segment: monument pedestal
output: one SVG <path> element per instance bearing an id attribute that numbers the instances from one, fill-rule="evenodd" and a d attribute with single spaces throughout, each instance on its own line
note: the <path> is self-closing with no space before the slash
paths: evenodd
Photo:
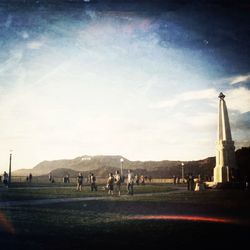
<path id="1" fill-rule="evenodd" d="M 228 182 L 230 181 L 229 168 L 228 166 L 216 166 L 214 169 L 214 182 L 217 183 L 223 183 Z"/>

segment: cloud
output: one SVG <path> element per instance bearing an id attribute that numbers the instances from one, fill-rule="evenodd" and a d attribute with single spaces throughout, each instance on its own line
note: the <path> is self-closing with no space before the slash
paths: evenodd
<path id="1" fill-rule="evenodd" d="M 150 105 L 151 108 L 159 108 L 157 109 L 166 108 L 172 108 L 183 102 L 198 100 L 217 100 L 214 98 L 218 95 L 218 91 L 215 91 L 217 90 L 210 88 L 212 89 L 199 90 L 195 91 L 191 91 L 185 92 L 175 96 L 171 99 L 163 101 L 158 102 L 158 103 Z"/>
<path id="2" fill-rule="evenodd" d="M 9 58 L 1 63 L 0 64 L 0 74 L 2 74 L 10 70 L 13 70 L 13 68 L 16 68 L 21 61 L 23 57 L 23 51 L 19 49 L 15 48 L 10 51 L 10 53 Z"/>
<path id="3" fill-rule="evenodd" d="M 233 89 L 226 91 L 226 100 L 228 108 L 232 110 L 236 110 L 240 112 L 241 113 L 249 112 L 250 110 L 250 90 L 243 87 L 241 87 L 239 88 Z"/>
<path id="4" fill-rule="evenodd" d="M 250 79 L 250 74 L 245 74 L 247 75 L 239 75 L 232 77 L 228 79 L 229 83 L 230 84 L 232 85 L 240 83 L 247 83 Z"/>
<path id="5" fill-rule="evenodd" d="M 231 128 L 234 129 L 245 131 L 248 130 L 250 131 L 250 112 L 244 112 L 246 113 L 238 114 L 240 113 L 235 113 L 232 117 L 232 119 L 230 119 L 231 124 Z"/>
<path id="6" fill-rule="evenodd" d="M 40 49 L 43 45 L 44 47 L 45 41 L 45 39 L 40 39 L 42 40 L 34 40 L 27 43 L 27 48 L 30 49 Z"/>
<path id="7" fill-rule="evenodd" d="M 163 101 L 153 104 L 150 105 L 150 108 L 160 109 L 165 108 L 173 108 L 178 105 L 184 102 L 193 101 L 197 101 L 204 100 L 208 101 L 210 105 L 214 106 L 214 105 L 217 101 L 218 91 L 215 91 L 217 90 L 211 88 L 211 89 L 192 91 L 185 92 L 175 96 L 171 99 Z M 239 111 L 240 113 L 244 113 L 250 111 L 250 90 L 246 88 L 242 87 L 238 88 L 226 90 L 225 89 L 226 101 L 227 105 L 229 109 Z"/>

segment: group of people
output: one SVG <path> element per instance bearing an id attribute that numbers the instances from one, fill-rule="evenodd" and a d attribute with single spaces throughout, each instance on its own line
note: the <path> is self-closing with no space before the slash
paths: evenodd
<path id="1" fill-rule="evenodd" d="M 70 183 L 70 179 L 68 174 L 64 176 L 63 179 L 63 183 Z"/>
<path id="2" fill-rule="evenodd" d="M 201 191 L 205 189 L 205 185 L 200 175 L 198 175 L 198 177 L 195 182 L 195 180 L 194 177 L 192 173 L 189 173 L 187 177 L 187 189 L 191 191 Z"/>
<path id="3" fill-rule="evenodd" d="M 183 178 L 183 182 L 185 182 L 186 182 L 187 186 L 187 190 L 192 191 L 198 191 L 203 190 L 205 189 L 205 185 L 203 180 L 199 174 L 198 177 L 199 178 L 195 178 L 192 173 L 188 173 L 188 174 L 185 179 L 185 181 L 184 180 Z M 178 176 L 173 175 L 173 184 L 175 185 L 180 183 L 180 179 L 182 179 Z"/>
<path id="4" fill-rule="evenodd" d="M 31 173 L 26 177 L 26 182 L 31 183 L 32 181 L 32 177 L 33 177 Z"/>
<path id="5" fill-rule="evenodd" d="M 120 174 L 118 170 L 117 170 L 113 176 L 113 173 L 109 173 L 109 174 L 106 187 L 107 187 L 108 193 L 109 195 L 113 195 L 114 193 L 114 187 L 119 197 L 121 194 L 121 186 L 124 181 L 124 176 Z M 132 171 L 130 170 L 128 170 L 127 181 L 127 192 L 129 195 L 133 195 L 134 193 L 133 184 L 134 186 L 135 177 Z"/>
<path id="6" fill-rule="evenodd" d="M 149 177 L 142 175 L 140 176 L 136 174 L 134 178 L 134 181 L 138 186 L 139 184 L 144 185 L 147 180 L 150 182 L 151 182 L 152 178 L 150 175 Z"/>
<path id="7" fill-rule="evenodd" d="M 173 184 L 175 185 L 180 183 L 180 179 L 182 179 L 178 176 L 173 175 Z"/>
<path id="8" fill-rule="evenodd" d="M 96 178 L 94 174 L 92 173 L 90 173 L 88 177 L 88 181 L 90 185 L 90 190 L 93 191 L 97 191 Z M 81 191 L 82 189 L 84 177 L 83 177 L 82 173 L 79 173 L 77 177 L 77 185 L 76 189 L 77 191 Z"/>
<path id="9" fill-rule="evenodd" d="M 115 174 L 111 173 L 109 173 L 106 185 L 106 187 L 105 187 L 108 191 L 108 195 L 113 195 L 115 190 L 117 193 L 119 197 L 121 194 L 121 186 L 123 182 L 124 184 L 124 176 L 120 174 L 121 173 L 117 170 Z M 132 171 L 128 169 L 127 179 L 126 177 L 127 192 L 130 196 L 134 194 L 134 189 L 133 187 L 136 180 L 134 175 Z M 93 191 L 97 191 L 96 176 L 92 173 L 90 173 L 89 177 L 88 175 L 87 181 L 90 185 L 90 190 Z M 83 173 L 79 173 L 77 177 L 77 183 L 76 190 L 81 192 L 83 185 L 84 178 L 82 174 Z"/>

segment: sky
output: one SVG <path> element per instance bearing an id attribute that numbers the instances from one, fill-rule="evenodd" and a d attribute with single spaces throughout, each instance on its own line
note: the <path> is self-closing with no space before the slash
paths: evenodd
<path id="1" fill-rule="evenodd" d="M 44 160 L 69 159 L 84 155 L 121 155 L 130 160 L 196 160 L 215 155 L 218 103 L 218 96 L 221 91 L 225 94 L 235 147 L 250 146 L 250 39 L 249 16 L 250 6 L 246 1 L 169 1 L 157 0 L 153 1 L 93 0 L 52 0 L 14 0 L 0 1 L 0 169 L 0 173 L 8 169 L 10 149 L 13 156 L 12 169 L 30 168 Z"/>

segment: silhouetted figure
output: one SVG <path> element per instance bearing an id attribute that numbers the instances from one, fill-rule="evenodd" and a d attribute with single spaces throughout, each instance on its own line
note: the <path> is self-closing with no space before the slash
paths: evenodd
<path id="1" fill-rule="evenodd" d="M 77 177 L 77 191 L 81 191 L 82 189 L 83 180 L 83 176 L 82 173 L 79 173 Z"/>
<path id="2" fill-rule="evenodd" d="M 194 191 L 201 191 L 205 190 L 205 186 L 203 180 L 203 179 L 199 173 L 198 178 L 198 179 L 196 183 L 195 182 L 195 187 Z"/>
<path id="3" fill-rule="evenodd" d="M 181 177 L 177 176 L 177 184 L 180 184 L 180 178 Z"/>
<path id="4" fill-rule="evenodd" d="M 93 173 L 89 173 L 88 177 L 87 178 L 87 183 L 91 183 L 91 174 Z"/>
<path id="5" fill-rule="evenodd" d="M 120 171 L 116 171 L 115 176 L 114 174 L 114 178 L 116 189 L 117 191 L 119 196 L 120 196 L 121 190 L 121 182 L 122 184 L 121 180 L 121 176 L 119 172 Z"/>
<path id="6" fill-rule="evenodd" d="M 29 175 L 29 183 L 33 182 L 32 181 L 32 177 L 33 177 L 31 173 Z"/>
<path id="7" fill-rule="evenodd" d="M 133 195 L 134 191 L 133 193 L 134 177 L 134 176 L 131 170 L 128 170 L 127 185 L 127 190 L 128 194 Z"/>
<path id="8" fill-rule="evenodd" d="M 4 186 L 8 186 L 9 177 L 6 171 L 4 171 L 3 178 L 3 182 Z"/>
<path id="9" fill-rule="evenodd" d="M 50 172 L 49 174 L 49 182 L 53 181 L 52 180 L 52 176 Z"/>
<path id="10" fill-rule="evenodd" d="M 135 182 L 138 186 L 139 184 L 139 177 L 136 173 L 135 178 Z"/>
<path id="11" fill-rule="evenodd" d="M 176 177 L 177 176 L 173 175 L 173 184 L 176 185 Z"/>
<path id="12" fill-rule="evenodd" d="M 107 182 L 108 193 L 109 195 L 113 195 L 114 185 L 114 177 L 112 173 L 109 173 L 109 176 Z"/>
<path id="13" fill-rule="evenodd" d="M 95 191 L 93 190 L 97 191 L 96 178 L 92 172 L 90 178 L 90 183 L 91 191 Z"/>
<path id="14" fill-rule="evenodd" d="M 193 176 L 190 172 L 187 178 L 187 189 L 191 191 L 194 191 L 194 187 L 195 189 L 194 185 L 195 187 L 194 178 Z"/>
<path id="15" fill-rule="evenodd" d="M 140 178 L 141 180 L 141 184 L 144 185 L 145 185 L 145 179 L 143 175 L 142 174 Z"/>

